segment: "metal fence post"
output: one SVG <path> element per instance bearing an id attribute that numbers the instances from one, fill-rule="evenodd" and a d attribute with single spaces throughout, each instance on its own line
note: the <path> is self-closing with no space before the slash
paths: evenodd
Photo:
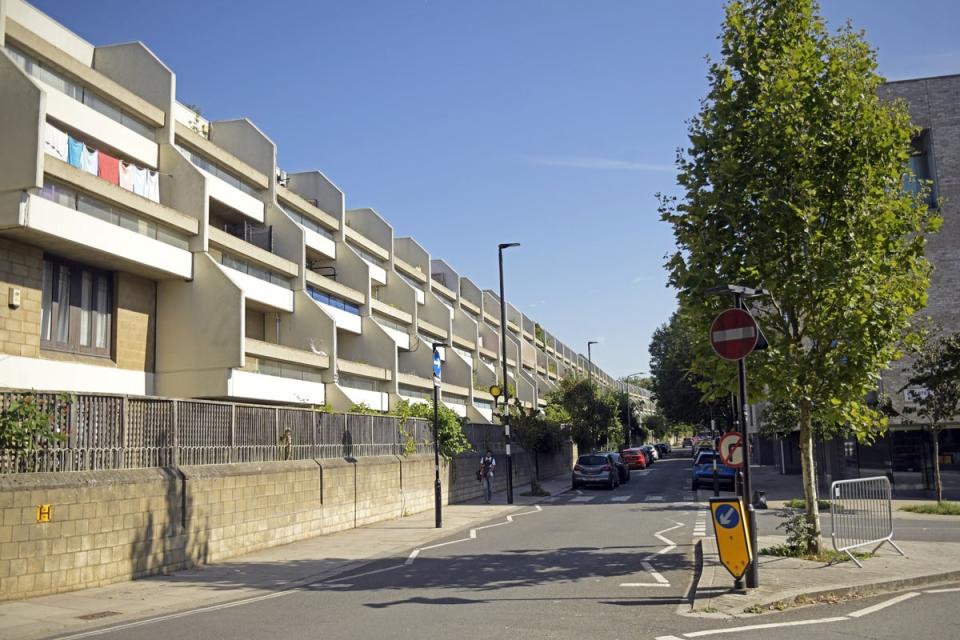
<path id="1" fill-rule="evenodd" d="M 229 458 L 231 462 L 236 462 L 238 459 L 238 455 L 236 441 L 236 428 L 237 408 L 236 404 L 231 404 L 230 440 L 229 445 Z"/>
<path id="2" fill-rule="evenodd" d="M 175 398 L 172 402 L 172 416 L 171 459 L 172 466 L 177 469 L 180 465 L 180 462 L 178 436 L 179 427 L 178 410 L 178 402 Z"/>
<path id="3" fill-rule="evenodd" d="M 129 396 L 123 395 L 121 401 L 121 415 L 119 441 L 120 448 L 118 458 L 119 468 L 126 469 L 126 452 L 128 441 L 129 401 Z"/>

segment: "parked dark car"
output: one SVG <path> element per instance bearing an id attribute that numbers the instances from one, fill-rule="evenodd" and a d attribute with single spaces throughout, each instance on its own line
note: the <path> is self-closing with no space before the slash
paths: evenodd
<path id="1" fill-rule="evenodd" d="M 693 445 L 693 440 L 690 438 L 684 438 L 682 442 L 682 447 L 686 448 L 688 447 L 692 447 Z"/>
<path id="2" fill-rule="evenodd" d="M 666 443 L 658 443 L 654 445 L 657 449 L 660 454 L 660 458 L 666 457 L 666 455 L 670 453 L 670 446 Z"/>
<path id="3" fill-rule="evenodd" d="M 653 464 L 659 457 L 659 453 L 653 445 L 644 445 L 640 448 L 647 454 L 648 460 L 648 466 Z"/>
<path id="4" fill-rule="evenodd" d="M 647 465 L 647 455 L 639 448 L 631 448 L 623 450 L 622 455 L 627 465 L 630 469 L 646 469 Z"/>
<path id="5" fill-rule="evenodd" d="M 619 472 L 613 460 L 606 454 L 582 454 L 578 459 L 572 471 L 572 485 L 573 489 L 592 484 L 600 484 L 612 490 L 619 485 Z"/>
<path id="6" fill-rule="evenodd" d="M 620 484 L 628 483 L 630 479 L 630 470 L 629 466 L 621 455 L 616 452 L 601 452 L 601 454 L 610 456 L 618 471 Z"/>
<path id="7" fill-rule="evenodd" d="M 692 474 L 692 489 L 696 490 L 700 487 L 712 487 L 713 479 L 713 463 L 715 458 L 717 463 L 717 473 L 720 486 L 729 486 L 731 490 L 734 488 L 736 470 L 723 464 L 719 458 L 719 454 L 712 450 L 702 450 L 695 459 Z"/>

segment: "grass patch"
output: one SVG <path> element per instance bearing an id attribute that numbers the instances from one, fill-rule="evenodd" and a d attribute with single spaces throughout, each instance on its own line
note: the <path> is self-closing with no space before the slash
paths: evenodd
<path id="1" fill-rule="evenodd" d="M 838 552 L 832 549 L 823 549 L 820 554 L 801 553 L 797 548 L 784 544 L 761 548 L 760 554 L 782 557 L 788 557 L 811 561 L 829 563 L 836 563 L 849 561 L 850 557 L 844 552 Z M 873 557 L 872 553 L 852 551 L 853 555 L 859 560 L 861 560 Z"/>
<path id="2" fill-rule="evenodd" d="M 939 503 L 911 505 L 899 508 L 900 510 L 910 512 L 923 514 L 942 515 L 960 516 L 960 503 L 943 501 Z"/>
<path id="3" fill-rule="evenodd" d="M 794 498 L 785 503 L 786 507 L 794 509 L 806 509 L 806 503 L 804 499 L 800 498 Z M 831 507 L 831 502 L 828 500 L 818 499 L 817 503 L 819 511 L 830 511 Z"/>

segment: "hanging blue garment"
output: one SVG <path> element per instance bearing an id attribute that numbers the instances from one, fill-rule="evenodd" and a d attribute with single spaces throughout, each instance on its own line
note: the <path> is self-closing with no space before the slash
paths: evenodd
<path id="1" fill-rule="evenodd" d="M 83 142 L 76 140 L 71 136 L 68 139 L 68 160 L 69 164 L 77 168 L 81 168 L 84 151 L 85 146 Z"/>

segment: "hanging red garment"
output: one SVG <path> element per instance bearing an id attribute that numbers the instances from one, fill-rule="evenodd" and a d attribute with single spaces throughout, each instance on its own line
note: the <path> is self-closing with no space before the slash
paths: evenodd
<path id="1" fill-rule="evenodd" d="M 119 160 L 101 151 L 99 154 L 98 171 L 99 177 L 119 186 Z"/>

